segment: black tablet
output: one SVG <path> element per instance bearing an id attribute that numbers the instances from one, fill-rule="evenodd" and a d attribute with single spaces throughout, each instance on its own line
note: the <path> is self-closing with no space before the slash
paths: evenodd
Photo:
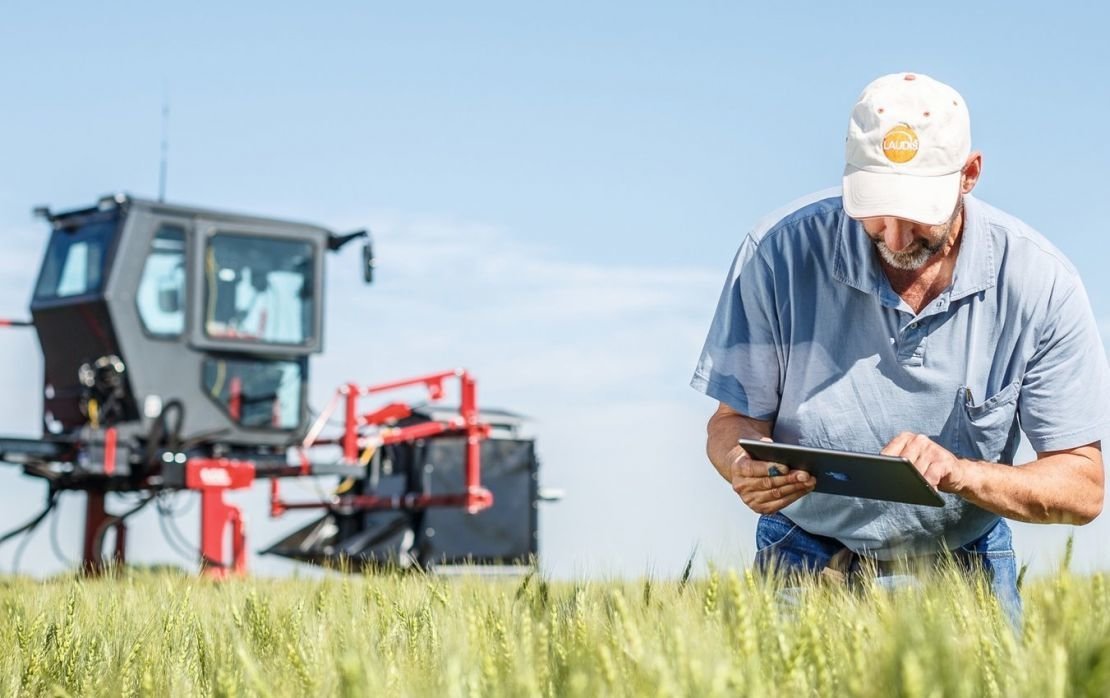
<path id="1" fill-rule="evenodd" d="M 803 470 L 816 478 L 815 492 L 938 507 L 944 507 L 944 501 L 910 462 L 906 458 L 805 447 L 778 443 L 739 439 L 739 443 L 751 457 L 757 460 L 783 464 L 794 470 Z"/>

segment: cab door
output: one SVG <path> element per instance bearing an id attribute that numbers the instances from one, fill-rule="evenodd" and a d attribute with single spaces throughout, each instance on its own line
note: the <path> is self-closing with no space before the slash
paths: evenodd
<path id="1" fill-rule="evenodd" d="M 293 431 L 302 428 L 307 420 L 307 383 L 308 355 L 321 350 L 323 236 L 266 221 L 199 219 L 192 250 L 197 261 L 193 287 L 190 345 L 202 353 L 201 386 L 208 399 L 215 403 L 234 426 L 252 432 Z"/>

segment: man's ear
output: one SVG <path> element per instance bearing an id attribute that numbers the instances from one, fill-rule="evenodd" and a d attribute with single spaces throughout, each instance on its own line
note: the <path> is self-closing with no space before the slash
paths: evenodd
<path id="1" fill-rule="evenodd" d="M 982 155 L 980 151 L 973 151 L 969 156 L 962 170 L 961 185 L 961 193 L 966 194 L 970 193 L 977 183 L 982 171 Z"/>

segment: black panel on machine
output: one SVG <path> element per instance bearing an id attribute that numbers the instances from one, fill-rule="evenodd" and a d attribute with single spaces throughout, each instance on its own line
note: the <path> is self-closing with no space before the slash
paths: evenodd
<path id="1" fill-rule="evenodd" d="M 334 510 L 269 548 L 264 552 L 322 565 L 421 567 L 466 564 L 526 564 L 538 555 L 538 463 L 533 439 L 514 438 L 509 430 L 501 430 L 481 443 L 482 484 L 494 494 L 494 506 L 474 515 L 454 508 L 402 511 L 376 511 L 349 513 Z M 443 437 L 383 448 L 365 478 L 355 481 L 350 492 L 399 497 L 411 492 L 432 494 L 459 491 L 464 487 L 464 438 Z"/>

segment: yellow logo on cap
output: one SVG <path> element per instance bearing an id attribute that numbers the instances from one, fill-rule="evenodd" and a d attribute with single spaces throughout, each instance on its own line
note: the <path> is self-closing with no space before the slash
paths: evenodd
<path id="1" fill-rule="evenodd" d="M 883 138 L 882 147 L 884 155 L 892 162 L 901 164 L 912 160 L 917 154 L 919 147 L 919 143 L 917 135 L 910 126 L 904 123 L 900 123 L 888 131 Z"/>

